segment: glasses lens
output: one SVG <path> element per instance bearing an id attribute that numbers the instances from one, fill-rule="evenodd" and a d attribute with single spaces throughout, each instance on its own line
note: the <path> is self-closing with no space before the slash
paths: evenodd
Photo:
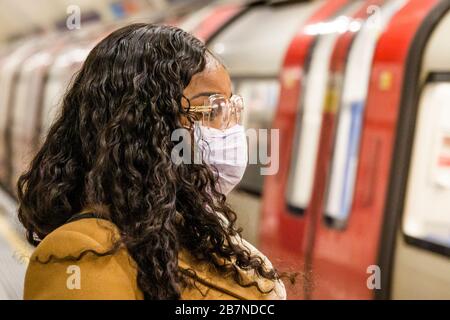
<path id="1" fill-rule="evenodd" d="M 209 107 L 210 111 L 204 112 L 203 119 L 203 125 L 213 128 L 219 129 L 223 130 L 232 126 L 236 124 L 241 124 L 242 113 L 243 107 L 243 100 L 241 96 L 234 95 L 229 99 L 221 95 L 215 95 L 210 97 L 206 102 L 205 100 L 205 106 Z"/>
<path id="2" fill-rule="evenodd" d="M 228 108 L 229 110 L 228 104 L 229 104 L 226 98 L 222 96 L 216 95 L 209 98 L 208 104 L 211 109 L 208 113 L 209 115 L 207 121 L 204 125 L 214 128 L 220 129 L 224 129 L 224 125 L 228 120 Z"/>
<path id="3" fill-rule="evenodd" d="M 242 122 L 243 102 L 243 98 L 237 95 L 233 95 L 230 100 L 232 106 L 230 122 L 230 126 L 237 124 L 241 124 Z"/>

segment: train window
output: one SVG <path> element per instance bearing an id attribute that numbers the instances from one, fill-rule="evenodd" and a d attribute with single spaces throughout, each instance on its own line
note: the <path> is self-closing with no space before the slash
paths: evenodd
<path id="1" fill-rule="evenodd" d="M 245 128 L 269 129 L 276 109 L 279 93 L 279 82 L 275 79 L 241 79 L 235 81 L 236 92 L 244 98 L 244 106 L 243 123 Z M 262 185 L 264 176 L 260 174 L 260 166 L 250 160 L 239 188 L 256 193 L 259 193 Z M 249 155 L 258 155 L 260 151 L 270 157 L 270 149 L 266 150 L 259 150 L 263 147 L 249 142 Z M 270 131 L 267 130 L 268 137 L 266 141 L 270 142 Z"/>
<path id="2" fill-rule="evenodd" d="M 450 120 L 450 73 L 433 73 L 429 77 L 424 87 L 420 98 L 410 166 L 405 200 L 402 227 L 407 242 L 437 252 L 450 256 Z"/>
<path id="3" fill-rule="evenodd" d="M 352 207 L 358 162 L 358 156 L 365 102 L 367 95 L 373 57 L 378 37 L 385 26 L 396 12 L 405 4 L 406 0 L 398 0 L 389 2 L 380 8 L 376 14 L 377 22 L 374 17 L 370 17 L 362 26 L 352 45 L 348 58 L 338 116 L 333 154 L 332 158 L 330 176 L 328 183 L 325 204 L 325 218 L 334 227 L 341 228 L 346 225 Z"/>
<path id="4" fill-rule="evenodd" d="M 246 107 L 245 122 L 246 128 L 270 128 L 277 103 L 279 91 L 278 77 L 284 57 L 290 42 L 300 26 L 310 15 L 321 2 L 312 3 L 302 3 L 271 6 L 265 5 L 254 6 L 234 22 L 221 31 L 209 44 L 211 50 L 221 57 L 228 69 L 233 81 L 236 85 L 236 91 L 243 95 Z M 264 176 L 260 174 L 261 164 L 249 164 L 239 188 L 257 194 L 261 193 Z M 257 150 L 249 150 L 250 155 Z"/>
<path id="5" fill-rule="evenodd" d="M 312 4 L 306 3 L 271 6 L 264 5 L 256 6 L 250 10 L 222 31 L 209 43 L 209 47 L 216 53 L 221 56 L 228 67 L 231 75 L 235 77 L 240 76 L 246 77 L 251 76 L 268 76 L 277 77 L 280 71 L 283 59 L 289 44 L 299 27 L 320 3 L 320 2 Z"/>

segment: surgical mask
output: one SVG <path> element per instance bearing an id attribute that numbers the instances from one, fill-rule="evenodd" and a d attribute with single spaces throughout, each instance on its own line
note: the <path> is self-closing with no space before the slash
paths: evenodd
<path id="1" fill-rule="evenodd" d="M 244 174 L 247 165 L 248 159 L 247 141 L 244 128 L 242 125 L 237 124 L 229 128 L 222 130 L 210 127 L 203 126 L 197 123 L 194 127 L 194 139 L 205 162 L 217 169 L 218 175 L 219 190 L 226 195 L 240 182 Z"/>

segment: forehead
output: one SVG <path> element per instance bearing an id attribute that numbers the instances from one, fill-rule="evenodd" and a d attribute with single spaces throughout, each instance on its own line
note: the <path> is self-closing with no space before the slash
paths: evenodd
<path id="1" fill-rule="evenodd" d="M 184 95 L 189 98 L 191 98 L 199 94 L 204 93 L 215 93 L 222 94 L 228 96 L 231 94 L 231 81 L 228 73 L 224 67 L 220 64 L 216 63 L 217 64 L 208 64 L 203 71 L 194 75 L 191 80 L 189 84 L 184 91 Z"/>

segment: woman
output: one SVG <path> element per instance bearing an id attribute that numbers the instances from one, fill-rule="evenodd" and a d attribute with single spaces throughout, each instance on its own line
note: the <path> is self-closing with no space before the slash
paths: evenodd
<path id="1" fill-rule="evenodd" d="M 60 114 L 52 126 L 42 147 L 33 160 L 29 169 L 18 181 L 19 219 L 26 228 L 29 242 L 37 247 L 30 260 L 25 281 L 24 299 L 284 299 L 285 291 L 279 275 L 264 256 L 241 238 L 235 227 L 236 214 L 227 206 L 225 194 L 242 178 L 244 163 L 236 157 L 222 161 L 213 153 L 221 148 L 219 140 L 232 141 L 227 146 L 239 152 L 246 151 L 244 131 L 239 124 L 242 101 L 238 96 L 232 95 L 229 75 L 221 63 L 194 37 L 175 27 L 144 24 L 134 24 L 115 31 L 93 48 L 64 98 Z M 177 161 L 177 141 L 173 141 L 173 132 L 188 129 L 189 137 L 195 137 L 188 150 L 202 146 L 200 161 Z"/>

